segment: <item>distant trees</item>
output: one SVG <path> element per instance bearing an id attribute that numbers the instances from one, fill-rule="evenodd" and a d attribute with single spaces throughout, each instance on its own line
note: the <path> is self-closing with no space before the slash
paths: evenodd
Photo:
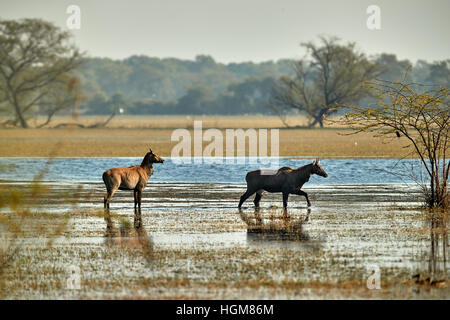
<path id="1" fill-rule="evenodd" d="M 380 78 L 393 81 L 401 79 L 406 69 L 413 65 L 407 60 L 398 60 L 395 55 L 383 53 L 370 59 L 357 52 L 354 44 L 340 44 L 335 38 L 326 38 L 334 45 L 327 48 L 333 56 L 334 61 L 329 63 L 328 87 L 321 84 L 324 74 L 319 78 L 321 65 L 312 54 L 314 50 L 310 49 L 306 60 L 302 60 L 302 64 L 290 59 L 257 63 L 246 62 L 223 64 L 206 55 L 199 55 L 193 60 L 182 60 L 174 58 L 160 58 L 144 56 L 134 56 L 121 60 L 114 60 L 106 58 L 86 58 L 84 65 L 76 74 L 81 80 L 83 93 L 87 100 L 83 107 L 87 114 L 110 114 L 109 98 L 119 91 L 123 93 L 125 99 L 130 103 L 124 112 L 132 114 L 242 114 L 250 113 L 279 114 L 286 116 L 293 111 L 308 113 L 303 110 L 272 103 L 272 88 L 280 89 L 284 82 L 280 78 L 293 81 L 296 86 L 299 82 L 297 72 L 307 73 L 306 92 L 312 96 L 311 104 L 318 106 L 310 117 L 312 125 L 323 125 L 323 117 L 334 113 L 333 102 L 324 110 L 325 88 L 333 101 L 333 95 L 330 91 L 334 79 L 339 86 L 334 91 L 341 94 L 353 87 L 356 91 L 349 90 L 354 99 L 356 93 L 363 98 L 359 101 L 363 106 L 373 102 L 366 89 L 356 90 L 355 83 L 362 81 L 361 70 L 375 66 L 376 72 Z M 419 61 L 410 74 L 410 80 L 431 84 L 442 84 L 448 69 L 448 64 Z M 312 44 L 318 53 L 323 55 L 325 51 L 321 49 L 325 45 L 321 42 L 317 45 Z M 100 103 L 99 97 L 103 97 L 107 104 Z M 285 80 L 284 87 L 291 82 Z M 349 98 L 338 100 L 349 102 Z M 272 108 L 266 108 L 270 101 Z M 351 77 L 352 73 L 360 76 Z M 353 67 L 347 69 L 347 64 Z"/>
<path id="2" fill-rule="evenodd" d="M 257 63 L 248 62 L 224 64 L 216 62 L 211 56 L 199 55 L 193 60 L 183 60 L 172 58 L 160 58 L 144 56 L 134 56 L 121 60 L 114 60 L 107 58 L 89 58 L 85 59 L 84 67 L 79 70 L 78 75 L 83 80 L 84 92 L 90 91 L 92 87 L 96 87 L 98 93 L 102 93 L 110 96 L 118 91 L 123 92 L 130 101 L 138 101 L 143 99 L 164 102 L 176 100 L 186 95 L 189 88 L 202 86 L 210 88 L 218 96 L 226 91 L 229 85 L 243 82 L 250 78 L 263 79 L 269 77 L 277 78 L 286 72 L 286 61 Z"/>
<path id="3" fill-rule="evenodd" d="M 251 77 L 242 82 L 231 84 L 223 94 L 218 98 L 216 103 L 218 111 L 222 114 L 245 114 L 266 113 L 271 112 L 265 108 L 271 96 L 272 89 L 276 82 L 276 79 L 272 77 L 260 78 Z"/>
<path id="4" fill-rule="evenodd" d="M 407 81 L 412 81 L 412 73 L 405 73 L 412 68 L 411 62 L 407 60 L 398 60 L 395 54 L 389 54 L 383 53 L 376 57 L 375 61 L 378 65 L 380 70 L 381 76 L 383 80 L 392 81 L 399 81 L 403 79 L 405 74 L 408 78 Z"/>
<path id="5" fill-rule="evenodd" d="M 160 58 L 137 55 L 120 60 L 106 58 L 84 57 L 71 42 L 70 34 L 45 21 L 37 19 L 0 20 L 0 115 L 4 124 L 25 127 L 30 126 L 29 119 L 37 115 L 47 117 L 39 126 L 48 125 L 55 114 L 68 112 L 76 100 L 83 114 L 113 115 L 117 111 L 116 94 L 120 93 L 120 103 L 127 114 L 222 114 L 226 115 L 259 113 L 280 115 L 282 119 L 294 112 L 304 113 L 309 117 L 311 126 L 323 126 L 325 117 L 334 113 L 336 104 L 359 103 L 365 107 L 372 102 L 368 89 L 358 85 L 375 74 L 383 79 L 393 81 L 400 80 L 406 69 L 413 65 L 407 60 L 398 60 L 395 55 L 383 53 L 370 59 L 356 51 L 354 43 L 342 44 L 335 38 L 321 38 L 319 43 L 308 42 L 303 44 L 308 53 L 304 60 L 298 61 L 288 59 L 260 62 L 219 63 L 207 55 L 199 55 L 193 60 L 184 60 L 173 58 Z M 430 62 L 419 60 L 413 67 L 408 81 L 437 85 L 448 87 L 450 83 L 450 60 Z"/>
<path id="6" fill-rule="evenodd" d="M 29 127 L 28 119 L 33 112 L 41 108 L 48 117 L 48 122 L 56 111 L 70 107 L 78 96 L 74 91 L 69 90 L 70 82 L 73 77 L 69 74 L 81 64 L 81 54 L 70 42 L 70 34 L 49 23 L 39 19 L 23 19 L 21 20 L 0 20 L 0 96 L 3 100 L 2 107 L 3 111 L 14 116 L 8 122 L 14 125 L 19 125 L 24 128 Z"/>
<path id="7" fill-rule="evenodd" d="M 166 102 L 142 99 L 134 102 L 127 109 L 127 113 L 134 114 L 196 114 L 215 115 L 252 114 L 266 112 L 270 112 L 265 106 L 270 96 L 271 89 L 275 82 L 275 78 L 269 78 L 259 79 L 251 78 L 243 82 L 231 84 L 222 94 L 218 95 L 210 88 L 205 86 L 198 86 L 189 88 L 186 94 L 177 100 Z"/>
<path id="8" fill-rule="evenodd" d="M 123 93 L 119 92 L 115 92 L 111 97 L 107 97 L 106 95 L 98 93 L 90 100 L 91 108 L 84 113 L 89 114 L 105 115 L 110 114 L 115 115 L 119 113 L 124 113 L 132 106 L 131 102 L 127 100 Z"/>
<path id="9" fill-rule="evenodd" d="M 439 61 L 435 62 L 429 66 L 429 73 L 426 79 L 426 82 L 430 84 L 435 84 L 443 86 L 443 87 L 450 88 L 450 59 L 448 59 L 444 61 Z"/>
<path id="10" fill-rule="evenodd" d="M 201 112 L 208 114 L 241 113 L 240 109 L 230 104 L 224 110 L 224 104 L 232 100 L 242 106 L 241 94 L 234 94 L 237 89 L 243 94 L 244 86 L 253 91 L 245 93 L 248 97 L 259 89 L 250 89 L 249 85 L 252 81 L 254 86 L 258 86 L 257 82 L 267 82 L 268 78 L 275 79 L 284 74 L 292 72 L 289 68 L 290 60 L 270 61 L 259 63 L 248 62 L 224 64 L 215 61 L 211 56 L 199 55 L 193 60 L 183 60 L 172 58 L 160 58 L 144 56 L 134 56 L 121 60 L 114 60 L 107 58 L 85 58 L 83 68 L 79 69 L 77 73 L 83 84 L 83 92 L 88 98 L 83 108 L 89 113 L 99 112 L 96 96 L 110 96 L 119 91 L 125 94 L 126 99 L 140 106 L 127 109 L 131 112 L 161 112 L 165 110 L 169 112 L 198 113 L 199 109 L 189 111 L 189 106 L 184 103 L 193 92 L 188 92 L 193 88 L 208 88 L 215 96 L 217 100 Z M 272 88 L 265 88 L 265 93 L 259 92 L 267 99 L 261 103 L 258 99 L 252 101 L 259 104 L 257 108 L 253 105 L 246 106 L 243 112 L 258 113 L 272 113 L 265 106 Z M 182 98 L 184 102 L 175 103 Z"/>
<path id="11" fill-rule="evenodd" d="M 337 111 L 336 106 L 341 104 L 352 103 L 358 103 L 364 98 L 370 95 L 369 91 L 360 84 L 380 73 L 380 69 L 377 64 L 368 60 L 365 55 L 356 51 L 354 42 L 344 45 L 339 44 L 337 38 L 320 37 L 320 46 L 310 42 L 301 44 L 307 51 L 306 59 L 294 62 L 295 77 L 282 76 L 274 90 L 270 105 L 274 111 L 280 115 L 282 119 L 285 113 L 292 109 L 299 111 L 307 115 L 310 120 L 309 126 L 314 127 L 317 123 L 321 128 L 325 117 Z"/>
<path id="12" fill-rule="evenodd" d="M 215 94 L 209 87 L 201 86 L 194 87 L 189 88 L 186 94 L 178 100 L 178 107 L 180 111 L 187 110 L 181 113 L 185 113 L 188 109 L 192 114 L 204 114 L 208 113 L 208 108 L 211 108 L 211 104 L 215 101 Z"/>

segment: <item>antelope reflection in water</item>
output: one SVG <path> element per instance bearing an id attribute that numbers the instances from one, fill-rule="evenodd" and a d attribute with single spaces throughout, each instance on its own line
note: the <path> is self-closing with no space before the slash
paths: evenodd
<path id="1" fill-rule="evenodd" d="M 247 226 L 247 241 L 254 244 L 260 243 L 265 244 L 281 242 L 285 244 L 291 243 L 296 244 L 300 243 L 303 245 L 316 249 L 321 246 L 319 242 L 311 239 L 307 231 L 304 230 L 304 224 L 308 222 L 311 210 L 308 207 L 306 217 L 294 217 L 287 215 L 285 210 L 281 216 L 275 214 L 275 210 L 271 209 L 269 217 L 263 217 L 261 209 L 255 209 L 254 213 L 248 214 L 243 211 L 239 211 L 240 216 Z"/>
<path id="2" fill-rule="evenodd" d="M 106 238 L 105 242 L 107 246 L 118 246 L 122 248 L 131 250 L 140 248 L 143 250 L 143 254 L 147 262 L 151 262 L 153 255 L 153 242 L 151 236 L 148 235 L 142 223 L 142 217 L 140 209 L 135 209 L 134 220 L 134 229 L 122 222 L 119 228 L 115 227 L 114 223 L 111 216 L 110 211 L 106 208 L 104 215 L 104 217 L 106 224 L 105 236 Z"/>

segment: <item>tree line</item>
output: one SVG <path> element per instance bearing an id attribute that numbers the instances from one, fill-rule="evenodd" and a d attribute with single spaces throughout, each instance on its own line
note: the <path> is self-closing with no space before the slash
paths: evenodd
<path id="1" fill-rule="evenodd" d="M 73 112 L 76 105 L 80 114 L 104 115 L 125 114 L 153 115 L 198 114 L 221 115 L 252 114 L 278 114 L 287 125 L 286 117 L 294 113 L 305 114 L 310 120 L 309 124 L 323 126 L 326 117 L 339 112 L 338 106 L 345 104 L 357 104 L 368 105 L 373 102 L 372 91 L 362 85 L 365 81 L 376 78 L 392 81 L 402 80 L 406 70 L 410 81 L 430 85 L 450 86 L 450 60 L 433 62 L 420 60 L 414 64 L 407 60 L 400 60 L 393 54 L 384 53 L 369 57 L 358 50 L 355 43 L 346 43 L 334 37 L 324 37 L 302 44 L 306 52 L 305 58 L 299 60 L 289 59 L 261 62 L 221 63 L 206 55 L 198 55 L 193 61 L 173 58 L 159 58 L 140 55 L 118 60 L 85 56 L 73 43 L 70 34 L 43 20 L 37 19 L 16 20 L 0 20 L 0 113 L 4 119 L 3 125 L 29 127 L 29 120 L 38 115 L 47 115 L 47 120 L 41 126 L 48 125 L 54 115 Z"/>
<path id="2" fill-rule="evenodd" d="M 311 118 L 311 125 L 323 125 L 323 117 L 339 111 L 332 108 L 334 104 L 360 101 L 367 105 L 374 101 L 368 89 L 358 89 L 363 81 L 375 76 L 390 81 L 401 81 L 405 73 L 409 69 L 409 80 L 424 84 L 448 86 L 450 82 L 450 61 L 429 62 L 421 60 L 414 64 L 407 60 L 399 60 L 396 55 L 383 53 L 370 58 L 357 51 L 354 43 L 342 44 L 337 38 L 320 38 L 318 44 L 308 42 L 303 45 L 310 54 L 300 61 L 288 59 L 258 63 L 249 62 L 224 64 L 217 62 L 210 56 L 197 56 L 195 60 L 185 60 L 170 58 L 163 59 L 144 56 L 134 56 L 121 60 L 113 60 L 105 58 L 87 58 L 79 76 L 84 84 L 83 91 L 90 98 L 83 106 L 85 114 L 110 114 L 117 105 L 113 102 L 120 98 L 124 112 L 128 114 L 142 114 L 165 115 L 188 114 L 200 115 L 275 114 L 284 119 L 293 113 L 303 113 Z M 329 78 L 326 85 L 321 82 L 325 76 Z M 320 55 L 331 59 L 324 61 Z M 304 84 L 303 88 L 299 87 L 300 82 Z"/>

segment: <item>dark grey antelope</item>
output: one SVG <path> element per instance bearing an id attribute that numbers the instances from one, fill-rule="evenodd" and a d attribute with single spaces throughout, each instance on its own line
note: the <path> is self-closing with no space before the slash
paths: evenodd
<path id="1" fill-rule="evenodd" d="M 104 199 L 104 207 L 109 208 L 110 200 L 117 190 L 133 190 L 134 194 L 134 207 L 138 206 L 141 210 L 141 203 L 142 193 L 149 179 L 153 173 L 153 163 L 162 163 L 165 161 L 156 154 L 150 150 L 145 156 L 141 164 L 142 165 L 137 165 L 126 168 L 113 168 L 108 170 L 103 173 L 103 180 L 107 189 L 107 193 Z"/>
<path id="2" fill-rule="evenodd" d="M 272 193 L 279 192 L 283 193 L 283 208 L 286 210 L 289 194 L 293 194 L 305 196 L 308 206 L 311 206 L 307 193 L 301 190 L 302 186 L 307 182 L 312 174 L 316 174 L 326 178 L 327 174 L 320 164 L 318 159 L 309 164 L 295 169 L 288 167 L 281 167 L 278 171 L 264 170 L 257 170 L 248 172 L 246 176 L 247 186 L 247 191 L 241 196 L 238 208 L 240 209 L 245 200 L 255 193 L 256 193 L 254 201 L 255 207 L 259 209 L 259 204 L 263 192 L 267 191 Z"/>

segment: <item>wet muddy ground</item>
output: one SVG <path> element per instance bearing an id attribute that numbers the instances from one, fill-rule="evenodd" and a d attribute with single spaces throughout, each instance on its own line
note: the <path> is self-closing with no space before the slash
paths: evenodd
<path id="1" fill-rule="evenodd" d="M 446 257 L 448 249 L 447 213 L 432 214 L 421 208 L 418 190 L 400 185 L 349 185 L 305 187 L 313 206 L 309 210 L 303 197 L 291 196 L 287 215 L 282 212 L 281 194 L 264 194 L 258 212 L 253 209 L 252 197 L 245 204 L 241 213 L 236 208 L 240 196 L 245 190 L 244 184 L 192 183 L 150 183 L 144 193 L 141 213 L 134 211 L 132 192 L 118 191 L 113 198 L 109 213 L 103 210 L 104 185 L 95 183 L 71 184 L 46 181 L 43 185 L 49 193 L 34 200 L 29 207 L 32 213 L 20 222 L 24 232 L 16 239 L 9 238 L 11 248 L 16 248 L 14 258 L 2 276 L 3 298 L 19 299 L 78 299 L 117 298 L 170 299 L 175 298 L 230 299 L 391 298 L 405 299 L 424 298 L 450 299 L 448 276 L 449 266 Z M 3 181 L 0 185 L 26 193 L 28 182 Z M 380 289 L 369 289 L 367 283 L 368 278 L 375 279 L 368 285 L 373 287 L 379 279 Z M 11 208 L 3 208 L 0 216 L 11 216 Z M 53 228 L 59 232 L 47 232 Z"/>

